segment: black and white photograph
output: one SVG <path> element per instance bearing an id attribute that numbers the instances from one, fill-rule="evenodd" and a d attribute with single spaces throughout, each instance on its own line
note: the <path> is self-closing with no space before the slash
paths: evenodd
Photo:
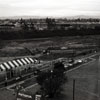
<path id="1" fill-rule="evenodd" d="M 0 100 L 100 100 L 100 0 L 0 0 Z"/>

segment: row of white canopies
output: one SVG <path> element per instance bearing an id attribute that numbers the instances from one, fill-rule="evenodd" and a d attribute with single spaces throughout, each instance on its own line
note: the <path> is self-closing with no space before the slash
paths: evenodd
<path id="1" fill-rule="evenodd" d="M 39 61 L 30 57 L 26 57 L 26 58 L 17 59 L 5 62 L 1 63 L 0 66 L 0 70 L 3 71 L 4 71 L 16 68 L 16 67 L 20 67 L 28 64 L 37 63 Z"/>

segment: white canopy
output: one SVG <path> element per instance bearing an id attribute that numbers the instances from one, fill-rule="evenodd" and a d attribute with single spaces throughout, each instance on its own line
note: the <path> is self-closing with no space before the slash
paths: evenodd
<path id="1" fill-rule="evenodd" d="M 23 58 L 10 61 L 2 63 L 1 65 L 0 63 L 0 67 L 1 71 L 9 70 L 16 67 L 21 67 L 21 66 L 33 63 L 35 63 L 36 59 L 34 59 L 30 57 L 25 57 L 27 58 Z"/>

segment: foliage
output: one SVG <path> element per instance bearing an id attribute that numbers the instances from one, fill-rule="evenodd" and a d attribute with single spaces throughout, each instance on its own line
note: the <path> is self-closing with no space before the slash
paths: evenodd
<path id="1" fill-rule="evenodd" d="M 100 29 L 82 29 L 78 30 L 74 28 L 73 29 L 65 30 L 64 29 L 58 30 L 57 29 L 53 30 L 27 30 L 27 27 L 26 29 L 18 30 L 19 31 L 13 30 L 8 30 L 0 31 L 0 39 L 3 40 L 10 40 L 19 39 L 23 39 L 38 38 L 45 38 L 50 37 L 61 36 L 59 37 L 63 36 L 61 37 L 66 36 L 77 36 L 78 34 L 78 36 L 93 35 L 99 35 L 100 31 Z M 51 24 L 47 27 L 50 27 L 50 29 L 52 25 Z"/>
<path id="2" fill-rule="evenodd" d="M 41 88 L 43 92 L 45 95 L 49 95 L 49 97 L 55 97 L 53 96 L 59 92 L 61 92 L 61 86 L 66 82 L 66 78 L 64 72 L 64 70 L 60 68 L 64 65 L 60 63 L 58 64 L 54 65 L 57 67 L 58 65 L 58 68 L 54 68 L 56 69 L 49 71 L 51 70 L 44 72 L 42 72 L 38 75 L 37 80 L 38 84 L 41 85 Z"/>
<path id="3" fill-rule="evenodd" d="M 63 73 L 65 71 L 64 64 L 62 62 L 58 62 L 54 64 L 54 72 L 56 70 L 61 72 L 59 73 Z"/>

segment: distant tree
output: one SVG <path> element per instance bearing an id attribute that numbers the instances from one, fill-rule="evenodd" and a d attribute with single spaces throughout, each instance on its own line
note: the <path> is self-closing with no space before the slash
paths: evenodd
<path id="1" fill-rule="evenodd" d="M 46 21 L 48 29 L 51 29 L 49 30 L 54 29 L 55 29 L 55 24 L 56 26 L 55 19 L 47 18 L 46 17 Z"/>

